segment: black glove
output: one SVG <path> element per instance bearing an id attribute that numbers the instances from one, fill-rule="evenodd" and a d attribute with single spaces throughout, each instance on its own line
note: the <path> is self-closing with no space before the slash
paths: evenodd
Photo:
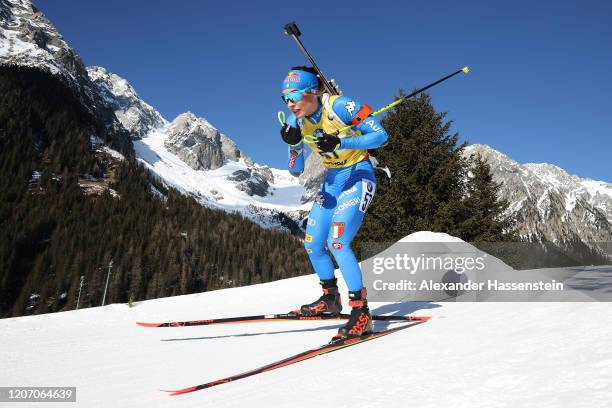
<path id="1" fill-rule="evenodd" d="M 339 147 L 340 143 L 340 138 L 334 135 L 332 135 L 322 132 L 316 141 L 316 145 L 321 152 L 333 152 Z"/>
<path id="2" fill-rule="evenodd" d="M 299 143 L 302 139 L 301 131 L 299 127 L 294 128 L 285 123 L 282 127 L 280 131 L 282 138 L 284 142 L 291 145 L 295 145 Z"/>

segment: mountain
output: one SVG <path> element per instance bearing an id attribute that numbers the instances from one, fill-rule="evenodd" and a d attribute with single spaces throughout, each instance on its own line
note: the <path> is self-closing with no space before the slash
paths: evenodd
<path id="1" fill-rule="evenodd" d="M 267 228 L 279 228 L 297 235 L 303 234 L 305 218 L 324 175 L 323 166 L 316 155 L 308 155 L 304 172 L 297 180 L 286 171 L 257 164 L 243 152 L 231 138 L 221 132 L 205 119 L 187 112 L 169 121 L 141 98 L 127 80 L 100 67 L 86 67 L 76 52 L 72 50 L 49 20 L 27 0 L 0 0 L 0 65 L 30 67 L 43 70 L 61 78 L 75 93 L 89 112 L 98 119 L 99 129 L 91 134 L 92 144 L 107 152 L 117 152 L 119 157 L 134 155 L 163 182 L 197 199 L 201 204 L 231 212 L 237 212 Z M 543 164 L 520 165 L 498 152 L 477 145 L 466 148 L 465 155 L 479 151 L 490 160 L 496 179 L 504 183 L 503 196 L 510 200 L 512 213 L 519 220 L 519 232 L 524 238 L 536 241 L 544 239 L 558 244 L 560 248 L 578 243 L 593 247 L 593 242 L 610 242 L 610 226 L 612 219 L 611 187 L 608 183 L 579 179 L 554 166 Z M 91 182 L 83 180 L 84 187 L 92 186 Z"/>
<path id="2" fill-rule="evenodd" d="M 86 68 L 80 57 L 66 42 L 50 21 L 28 0 L 0 0 L 0 66 L 13 67 L 29 67 L 44 71 L 60 78 L 74 93 L 79 99 L 81 103 L 103 128 L 98 131 L 98 138 L 109 144 L 124 155 L 128 155 L 132 152 L 132 148 L 124 128 L 113 112 L 98 93 L 95 84 L 91 81 Z"/>
<path id="3" fill-rule="evenodd" d="M 318 155 L 314 154 L 309 154 L 306 158 L 303 172 L 299 177 L 300 183 L 304 186 L 306 190 L 301 198 L 301 202 L 306 202 L 313 201 L 320 188 L 325 176 L 325 172 L 323 164 Z"/>
<path id="4" fill-rule="evenodd" d="M 221 168 L 226 160 L 237 161 L 241 157 L 250 160 L 238 149 L 236 144 L 228 137 L 222 134 L 204 118 L 197 118 L 192 112 L 187 112 L 176 117 L 169 125 L 167 129 L 168 137 L 164 143 L 164 147 L 176 155 L 191 168 L 195 170 L 207 170 Z"/>
<path id="5" fill-rule="evenodd" d="M 158 127 L 166 125 L 167 121 L 152 107 L 140 99 L 138 95 L 131 85 L 124 79 L 112 73 L 108 72 L 104 67 L 87 67 L 87 74 L 95 86 L 97 93 L 106 107 L 112 110 L 119 121 L 129 133 L 132 138 L 139 139 Z"/>
<path id="6" fill-rule="evenodd" d="M 248 162 L 229 138 L 218 134 L 213 144 L 221 146 L 223 166 L 207 171 L 225 174 L 216 178 L 198 169 L 204 187 L 210 179 L 219 187 L 214 195 L 206 188 L 207 198 L 191 194 L 193 178 L 178 190 L 147 169 L 159 164 L 159 156 L 148 148 L 146 135 L 161 133 L 161 155 L 179 178 L 192 169 L 163 145 L 171 136 L 179 133 L 151 107 L 142 101 L 127 82 L 99 67 L 86 68 L 77 53 L 69 47 L 49 21 L 28 1 L 0 0 L 0 181 L 0 213 L 4 222 L 0 234 L 0 317 L 54 312 L 74 308 L 80 279 L 84 281 L 80 305 L 87 308 L 100 303 L 99 293 L 108 285 L 107 301 L 124 301 L 196 292 L 268 281 L 307 273 L 311 266 L 300 239 L 261 225 L 280 226 L 299 234 L 296 222 L 274 208 L 284 197 L 275 190 L 281 184 L 288 184 L 289 193 L 299 196 L 299 189 L 290 184 L 291 176 Z M 254 207 L 248 199 L 250 193 L 269 202 L 268 208 Z M 147 156 L 149 163 L 136 157 L 135 142 Z M 232 201 L 232 193 L 246 203 L 237 209 Z M 248 213 L 259 222 L 251 222 L 242 215 Z M 106 271 L 112 269 L 112 278 L 107 282 Z M 186 145 L 175 144 L 178 149 L 189 149 Z"/>
<path id="7" fill-rule="evenodd" d="M 298 235 L 303 232 L 304 222 L 310 205 L 308 200 L 303 199 L 307 190 L 286 170 L 281 170 L 258 164 L 242 151 L 230 137 L 221 132 L 205 119 L 188 112 L 179 115 L 170 122 L 165 119 L 153 108 L 141 99 L 128 81 L 100 67 L 89 67 L 87 71 L 106 107 L 114 112 L 117 119 L 129 130 L 133 141 L 136 157 L 165 184 L 176 188 L 207 206 L 231 212 L 237 212 L 266 228 L 276 228 Z"/>
<path id="8" fill-rule="evenodd" d="M 303 222 L 309 207 L 300 202 L 299 183 L 288 172 L 258 165 L 243 152 L 230 137 L 220 132 L 206 120 L 187 112 L 169 122 L 152 107 L 141 99 L 128 81 L 102 67 L 86 67 L 79 56 L 66 42 L 54 26 L 29 0 L 0 0 L 0 65 L 30 67 L 42 70 L 60 78 L 74 91 L 86 109 L 97 118 L 101 129 L 92 135 L 92 143 L 101 150 L 116 151 L 119 156 L 130 156 L 134 152 L 130 139 L 138 143 L 134 147 L 139 159 L 154 172 L 163 167 L 158 175 L 163 182 L 197 198 L 202 204 L 232 212 L 237 212 L 267 228 L 279 228 L 298 235 L 302 233 Z M 206 171 L 220 170 L 223 175 L 221 181 L 218 174 L 207 175 Z M 172 162 L 169 166 L 157 162 L 160 156 Z M 186 173 L 194 175 L 193 179 L 185 180 Z M 156 143 L 160 137 L 164 139 L 161 145 Z"/>
<path id="9" fill-rule="evenodd" d="M 577 247 L 589 248 L 602 253 L 612 254 L 610 246 L 612 239 L 612 183 L 582 178 L 568 173 L 559 167 L 545 163 L 533 163 L 521 164 L 487 145 L 475 144 L 467 147 L 464 151 L 465 158 L 479 153 L 490 165 L 495 182 L 502 183 L 500 195 L 509 201 L 510 214 L 516 218 L 519 233 L 522 238 L 533 242 L 548 241 L 552 243 L 564 252 L 572 253 Z"/>
<path id="10" fill-rule="evenodd" d="M 224 141 L 221 133 L 211 138 L 203 136 L 198 129 L 193 133 L 176 133 L 177 128 L 199 129 L 203 120 L 190 114 L 183 114 L 166 126 L 149 133 L 146 137 L 134 142 L 135 153 L 139 160 L 165 183 L 196 199 L 202 204 L 212 208 L 219 208 L 231 213 L 237 212 L 267 228 L 278 228 L 300 235 L 309 205 L 299 202 L 304 190 L 298 180 L 285 171 L 254 163 L 250 158 L 239 151 L 237 160 L 230 160 L 224 151 L 231 145 Z"/>
<path id="11" fill-rule="evenodd" d="M 187 112 L 149 133 L 135 143 L 136 155 L 165 181 L 200 199 L 203 204 L 217 206 L 229 211 L 237 211 L 267 227 L 283 228 L 294 233 L 300 231 L 307 213 L 324 177 L 324 168 L 319 158 L 311 153 L 306 159 L 305 170 L 298 179 L 291 177 L 288 172 L 257 165 L 237 147 L 235 143 L 206 120 Z M 502 196 L 510 201 L 511 214 L 517 218 L 520 236 L 532 241 L 547 240 L 555 244 L 565 253 L 579 243 L 591 248 L 603 247 L 612 240 L 612 185 L 608 183 L 578 178 L 551 164 L 520 164 L 485 145 L 472 145 L 465 149 L 464 156 L 480 153 L 490 164 L 496 181 L 503 183 Z M 147 105 L 137 97 L 131 100 L 135 106 Z M 211 182 L 221 176 L 222 183 Z M 114 81 L 126 81 L 114 75 Z M 147 150 L 155 152 L 152 160 Z M 146 111 L 133 109 L 145 115 Z M 215 173 L 208 173 L 212 170 L 220 170 Z M 107 86 L 109 90 L 118 86 Z"/>
<path id="12" fill-rule="evenodd" d="M 28 0 L 0 0 L 0 33 L 2 41 L 0 47 L 0 62 L 4 65 L 28 66 L 46 70 L 55 75 L 59 75 L 76 86 L 87 87 L 89 80 L 85 67 L 79 56 L 72 50 L 49 20 Z"/>

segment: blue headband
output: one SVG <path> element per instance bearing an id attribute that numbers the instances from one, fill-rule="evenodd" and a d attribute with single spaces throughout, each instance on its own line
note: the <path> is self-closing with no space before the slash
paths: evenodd
<path id="1" fill-rule="evenodd" d="M 283 82 L 283 90 L 290 89 L 319 89 L 317 78 L 315 74 L 306 71 L 296 70 L 291 70 L 288 74 Z"/>

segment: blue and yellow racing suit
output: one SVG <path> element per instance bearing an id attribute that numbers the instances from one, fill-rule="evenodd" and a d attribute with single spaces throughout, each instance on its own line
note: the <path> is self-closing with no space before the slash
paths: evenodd
<path id="1" fill-rule="evenodd" d="M 292 174 L 300 175 L 304 168 L 304 143 L 320 157 L 326 169 L 325 179 L 309 213 L 305 239 L 305 247 L 315 271 L 321 280 L 334 279 L 333 263 L 325 246 L 334 257 L 341 271 L 349 291 L 360 291 L 363 287 L 361 270 L 350 245 L 362 222 L 366 211 L 374 196 L 376 188 L 376 179 L 373 167 L 369 160 L 367 150 L 385 145 L 389 136 L 374 116 L 369 116 L 348 132 L 339 133 L 340 147 L 332 153 L 325 153 L 318 150 L 316 144 L 303 142 L 297 145 L 289 147 L 289 169 Z M 300 127 L 302 135 L 316 134 L 318 129 L 331 134 L 350 124 L 361 109 L 361 104 L 345 96 L 330 96 L 324 93 L 319 99 L 319 106 L 315 113 L 303 119 L 297 119 L 291 114 L 286 122 L 293 127 Z"/>

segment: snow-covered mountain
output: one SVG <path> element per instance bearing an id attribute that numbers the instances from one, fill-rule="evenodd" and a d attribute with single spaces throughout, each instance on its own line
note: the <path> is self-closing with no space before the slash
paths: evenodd
<path id="1" fill-rule="evenodd" d="M 66 42 L 50 21 L 28 0 L 0 0 L 0 66 L 15 67 L 28 67 L 48 72 L 58 77 L 69 86 L 80 100 L 84 108 L 91 112 L 105 128 L 104 135 L 110 138 L 105 142 L 111 142 L 125 153 L 130 149 L 125 130 L 120 122 L 106 104 L 89 77 L 87 70 L 80 57 Z"/>
<path id="2" fill-rule="evenodd" d="M 0 66 L 27 67 L 45 71 L 62 79 L 77 95 L 85 108 L 94 114 L 110 136 L 115 148 L 120 147 L 123 154 L 131 150 L 129 138 L 135 141 L 134 149 L 139 159 L 165 182 L 196 198 L 203 204 L 232 212 L 236 211 L 265 227 L 281 228 L 299 234 L 309 206 L 300 201 L 305 189 L 288 172 L 259 165 L 242 152 L 230 137 L 220 132 L 206 120 L 187 112 L 169 122 L 157 111 L 141 99 L 128 81 L 100 67 L 86 67 L 79 56 L 66 42 L 50 21 L 28 0 L 0 0 Z M 92 148 L 102 151 L 116 153 L 105 145 L 109 141 L 92 131 Z"/>
<path id="3" fill-rule="evenodd" d="M 103 96 L 106 104 L 113 109 L 119 120 L 128 128 L 135 131 L 134 149 L 138 158 L 164 182 L 199 200 L 202 204 L 232 212 L 236 211 L 265 227 L 281 228 L 293 233 L 299 233 L 310 205 L 303 197 L 307 195 L 307 188 L 302 187 L 299 181 L 286 170 L 273 169 L 256 163 L 240 149 L 230 137 L 221 132 L 205 119 L 188 112 L 179 115 L 169 123 L 157 111 L 141 99 L 126 80 L 99 67 L 88 68 L 89 74 Z"/>
<path id="4" fill-rule="evenodd" d="M 135 140 L 134 147 L 138 158 L 166 182 L 197 198 L 204 204 L 230 211 L 237 211 L 267 227 L 279 227 L 298 232 L 322 180 L 323 166 L 316 155 L 309 155 L 304 172 L 297 180 L 286 171 L 255 164 L 230 138 L 204 119 L 187 112 L 168 122 L 155 109 L 140 98 L 128 81 L 100 67 L 86 68 L 79 56 L 65 41 L 48 19 L 28 0 L 0 0 L 0 65 L 32 67 L 49 72 L 63 79 L 77 94 L 85 107 L 93 113 L 105 127 L 110 140 L 102 140 L 93 131 L 92 138 L 96 145 L 111 142 L 124 153 L 130 150 L 128 136 Z M 504 183 L 502 194 L 511 201 L 511 211 L 517 216 L 521 234 L 533 240 L 545 239 L 562 244 L 566 242 L 612 242 L 612 184 L 579 178 L 549 164 L 519 164 L 501 153 L 482 145 L 472 145 L 465 150 L 465 154 L 481 153 L 490 163 L 496 179 Z"/>
<path id="5" fill-rule="evenodd" d="M 121 124 L 126 128 L 132 138 L 141 138 L 151 131 L 167 124 L 167 121 L 153 108 L 141 99 L 131 85 L 124 79 L 112 73 L 108 72 L 104 67 L 87 67 L 87 72 L 90 79 L 95 84 L 97 93 L 108 108 L 112 110 Z"/>
<path id="6" fill-rule="evenodd" d="M 0 0 L 0 60 L 0 64 L 5 65 L 27 66 L 46 70 L 53 74 L 61 75 L 68 81 L 81 85 L 86 84 L 88 80 L 86 69 L 79 56 L 66 42 L 49 20 L 28 0 Z"/>
<path id="7" fill-rule="evenodd" d="M 189 112 L 183 113 L 169 123 L 153 108 L 141 99 L 125 79 L 98 67 L 87 69 L 101 93 L 107 106 L 113 109 L 118 119 L 128 127 L 136 130 L 133 142 L 136 157 L 165 183 L 195 198 L 204 205 L 232 212 L 236 211 L 266 228 L 280 228 L 296 234 L 300 232 L 309 207 L 309 203 L 302 203 L 300 199 L 305 191 L 297 179 L 290 175 L 289 171 L 270 168 L 256 163 L 242 151 L 230 137 L 222 133 L 206 120 Z"/>
<path id="8" fill-rule="evenodd" d="M 166 146 L 170 136 L 171 124 L 152 132 L 140 140 L 134 142 L 134 149 L 139 160 L 166 183 L 195 198 L 205 205 L 231 212 L 236 211 L 265 227 L 283 228 L 297 234 L 296 229 L 306 216 L 310 205 L 299 202 L 304 190 L 298 180 L 285 171 L 259 165 L 242 156 L 236 161 L 226 159 L 220 167 L 207 170 L 199 170 L 191 167 L 176 154 L 172 153 Z"/>
<path id="9" fill-rule="evenodd" d="M 167 128 L 168 137 L 164 144 L 169 151 L 175 154 L 188 165 L 195 170 L 206 170 L 220 168 L 226 160 L 237 161 L 242 157 L 248 161 L 253 162 L 240 151 L 235 143 L 228 136 L 221 133 L 205 119 L 196 117 L 193 113 L 187 112 L 176 117 Z"/>
<path id="10" fill-rule="evenodd" d="M 612 351 L 609 346 L 612 329 L 611 304 L 604 302 L 369 302 L 373 314 L 431 316 L 430 321 L 375 340 L 253 376 L 189 394 L 170 397 L 160 389 L 175 389 L 212 381 L 271 363 L 326 343 L 336 333 L 342 322 L 326 321 L 289 321 L 185 327 L 147 328 L 134 324 L 138 321 L 177 321 L 286 312 L 319 296 L 320 288 L 315 274 L 263 284 L 139 302 L 129 305 L 117 304 L 65 312 L 0 320 L 3 384 L 7 386 L 31 386 L 50 385 L 73 386 L 77 389 L 76 407 L 181 407 L 208 406 L 221 408 L 252 406 L 281 407 L 405 407 L 436 408 L 450 405 L 462 407 L 605 407 L 612 397 Z M 402 323 L 376 322 L 374 330 L 396 327 Z M 428 242 L 443 234 L 424 233 Z M 342 279 L 338 279 L 342 295 L 347 292 Z M 422 232 L 406 239 L 418 242 Z"/>
<path id="11" fill-rule="evenodd" d="M 480 154 L 491 167 L 495 182 L 503 182 L 500 194 L 509 201 L 511 214 L 517 217 L 520 235 L 533 241 L 545 239 L 554 243 L 561 247 L 579 242 L 591 247 L 595 245 L 608 245 L 612 240 L 612 184 L 578 177 L 570 174 L 558 167 L 547 163 L 533 163 L 521 164 L 487 145 L 475 144 L 467 147 L 464 151 L 464 155 Z"/>

